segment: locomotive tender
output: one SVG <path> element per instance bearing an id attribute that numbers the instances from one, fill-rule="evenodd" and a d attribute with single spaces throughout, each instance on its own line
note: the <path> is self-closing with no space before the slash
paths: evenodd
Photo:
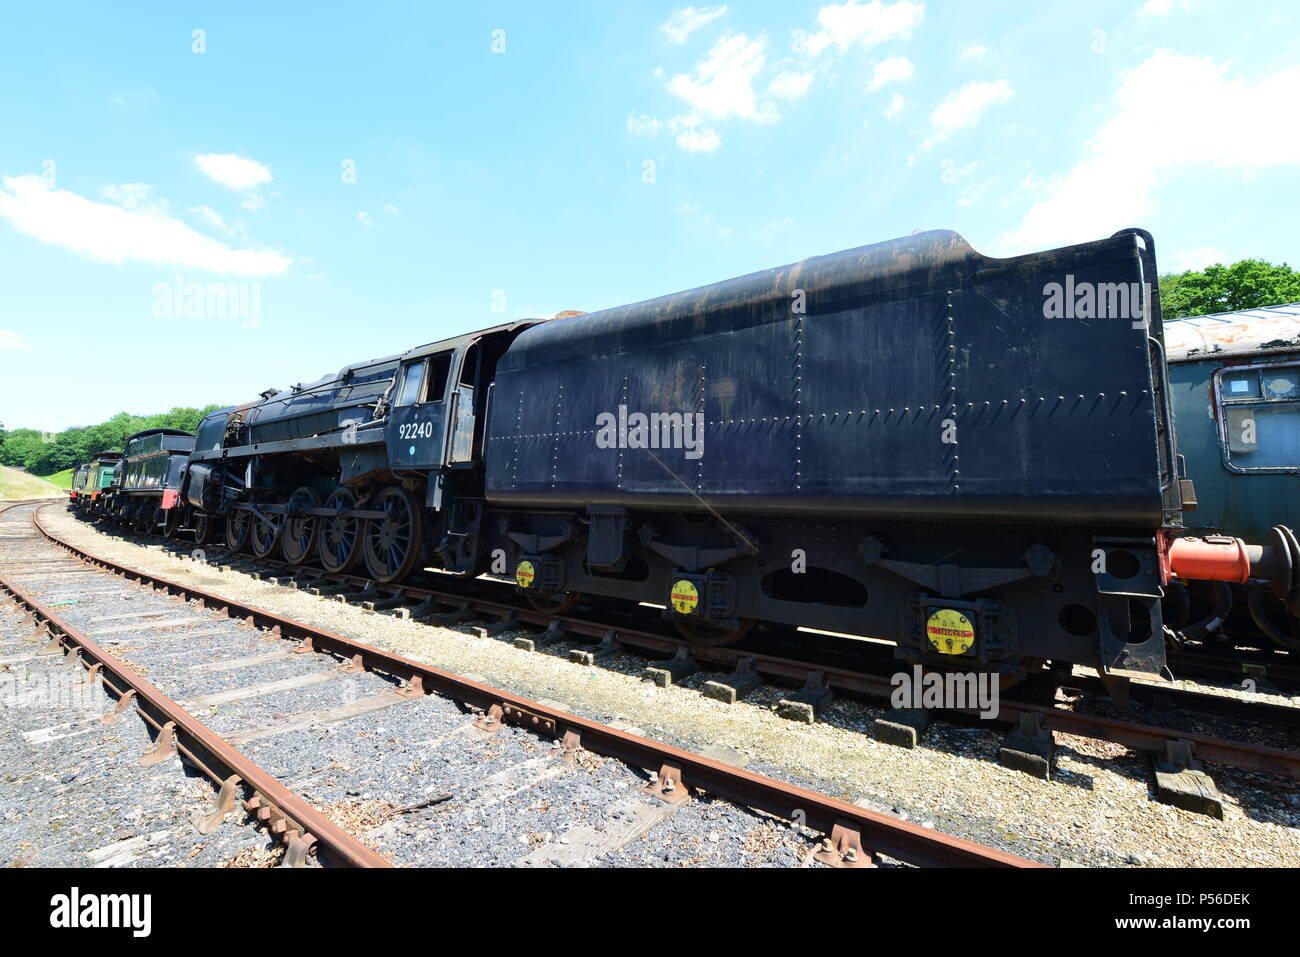
<path id="1" fill-rule="evenodd" d="M 850 250 L 624 307 L 504 325 L 343 368 L 336 374 L 212 414 L 201 422 L 183 482 L 183 519 L 202 545 L 223 529 L 229 547 L 345 572 L 363 562 L 374 581 L 397 582 L 426 566 L 461 575 L 510 574 L 536 608 L 562 612 L 586 595 L 659 605 L 689 639 L 704 644 L 737 642 L 755 621 L 888 639 L 905 661 L 1019 677 L 1049 660 L 1167 675 L 1161 596 L 1173 575 L 1266 577 L 1293 597 L 1300 552 L 1283 536 L 1263 547 L 1182 538 L 1182 511 L 1194 497 L 1178 456 L 1170 412 L 1153 243 L 1141 230 L 1125 230 L 1108 239 L 1009 259 L 985 258 L 952 231 L 935 231 Z"/>
<path id="2" fill-rule="evenodd" d="M 184 513 L 176 507 L 194 445 L 194 435 L 178 429 L 155 428 L 141 431 L 127 438 L 119 467 L 112 509 L 116 516 L 139 531 L 151 531 L 161 522 L 167 532 L 175 534 Z"/>

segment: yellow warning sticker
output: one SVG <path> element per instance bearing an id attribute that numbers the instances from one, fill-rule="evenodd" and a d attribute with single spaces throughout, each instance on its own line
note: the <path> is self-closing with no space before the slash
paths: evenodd
<path id="1" fill-rule="evenodd" d="M 965 654 L 974 645 L 975 633 L 973 625 L 967 616 L 953 609 L 940 609 L 933 612 L 927 620 L 926 629 L 927 636 L 932 645 L 941 653 L 952 655 Z"/>
<path id="2" fill-rule="evenodd" d="M 679 580 L 672 586 L 670 598 L 673 609 L 680 614 L 692 614 L 699 604 L 699 595 L 695 584 L 686 580 Z"/>
<path id="3" fill-rule="evenodd" d="M 516 581 L 519 586 L 526 589 L 532 587 L 536 574 L 533 564 L 529 561 L 524 560 L 519 563 L 516 570 Z"/>

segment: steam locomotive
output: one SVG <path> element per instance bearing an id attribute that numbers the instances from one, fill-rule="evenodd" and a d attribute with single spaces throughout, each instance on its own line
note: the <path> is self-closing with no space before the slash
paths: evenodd
<path id="1" fill-rule="evenodd" d="M 933 231 L 824 256 L 628 306 L 498 326 L 364 362 L 205 417 L 177 474 L 167 473 L 151 517 L 205 545 L 222 535 L 230 548 L 341 572 L 360 567 L 376 582 L 393 583 L 429 567 L 462 576 L 510 575 L 535 607 L 558 614 L 587 596 L 658 605 L 686 637 L 699 644 L 738 643 L 754 623 L 784 625 L 889 639 L 903 661 L 1019 677 L 1052 661 L 1093 665 L 1106 677 L 1127 671 L 1167 675 L 1162 597 L 1173 578 L 1263 580 L 1300 615 L 1300 549 L 1289 529 L 1274 528 L 1263 545 L 1187 535 L 1182 513 L 1195 505 L 1173 429 L 1152 238 L 1129 228 L 1107 239 L 1008 259 L 985 258 L 953 231 Z"/>

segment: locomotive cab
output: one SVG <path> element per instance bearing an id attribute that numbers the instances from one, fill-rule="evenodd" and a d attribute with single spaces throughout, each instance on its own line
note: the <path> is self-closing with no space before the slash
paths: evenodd
<path id="1" fill-rule="evenodd" d="M 481 469 L 487 400 L 498 363 L 515 337 L 536 322 L 528 321 L 418 348 L 404 355 L 393 394 L 394 399 L 385 434 L 392 471 L 465 470 Z M 428 504 L 436 505 L 433 495 Z"/>
<path id="2" fill-rule="evenodd" d="M 386 429 L 386 440 L 390 453 L 390 463 L 393 471 L 436 468 L 442 465 L 445 457 L 448 416 L 447 390 L 452 362 L 457 357 L 455 349 L 426 353 L 416 350 L 416 354 L 406 358 L 401 367 L 395 399 Z"/>

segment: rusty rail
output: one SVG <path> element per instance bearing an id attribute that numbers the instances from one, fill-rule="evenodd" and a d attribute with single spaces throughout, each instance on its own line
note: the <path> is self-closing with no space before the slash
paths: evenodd
<path id="1" fill-rule="evenodd" d="M 156 751 L 146 753 L 164 758 L 177 753 L 230 794 L 241 784 L 253 792 L 243 806 L 287 845 L 290 858 L 302 861 L 321 854 L 334 866 L 367 867 L 390 867 L 391 863 L 334 823 L 221 738 L 174 701 L 2 573 L 0 587 L 29 609 L 39 630 L 49 633 L 51 654 L 61 645 L 67 658 L 78 660 L 89 670 L 87 681 L 101 680 L 119 701 L 118 710 L 104 716 L 110 720 L 133 703 L 141 717 L 158 732 Z"/>
<path id="2" fill-rule="evenodd" d="M 57 503 L 58 499 L 52 499 L 48 500 L 42 499 L 30 499 L 26 500 L 17 500 L 5 502 L 0 502 L 0 515 L 2 515 L 10 509 L 18 506 L 35 504 L 43 502 L 52 503 Z"/>
<path id="3" fill-rule="evenodd" d="M 488 598 L 400 584 L 378 585 L 360 576 L 320 574 L 328 580 L 371 586 L 393 595 L 404 594 L 495 616 L 511 615 L 519 622 L 545 626 L 555 622 L 572 635 L 598 639 L 608 638 L 625 645 L 647 649 L 670 656 L 686 646 L 697 661 L 734 668 L 743 657 L 750 660 L 756 672 L 763 676 L 797 684 L 804 682 L 813 671 L 820 672 L 829 688 L 887 700 L 894 689 L 889 676 L 817 664 L 726 647 L 691 646 L 685 639 L 563 615 L 550 615 Z M 1035 715 L 1045 729 L 1105 740 L 1164 757 L 1171 742 L 1190 742 L 1197 760 L 1300 781 L 1300 752 L 1187 732 L 1129 720 L 1089 715 L 1002 697 L 998 722 L 1016 724 L 1021 715 Z M 50 534 L 36 517 L 34 522 L 43 535 L 82 557 L 96 562 L 96 558 Z M 259 563 L 316 573 L 320 570 L 259 558 Z M 1278 722 L 1279 707 L 1262 707 L 1260 716 Z M 953 713 L 977 717 L 979 709 L 948 709 Z M 132 570 L 133 574 L 152 579 L 148 573 Z"/>
<path id="4" fill-rule="evenodd" d="M 409 693 L 440 693 L 486 712 L 489 720 L 519 723 L 540 733 L 563 740 L 570 749 L 580 747 L 659 774 L 660 781 L 671 781 L 680 788 L 697 788 L 727 800 L 796 821 L 832 837 L 836 847 L 859 847 L 919 866 L 1041 867 L 1034 861 L 897 819 L 794 785 L 788 784 L 653 740 L 628 733 L 453 674 L 382 649 L 198 588 L 98 557 L 53 535 L 34 513 L 33 524 L 48 539 L 92 564 L 169 594 L 186 597 L 267 630 L 281 638 L 299 641 L 303 651 L 321 652 L 360 662 L 366 668 L 402 681 Z"/>

